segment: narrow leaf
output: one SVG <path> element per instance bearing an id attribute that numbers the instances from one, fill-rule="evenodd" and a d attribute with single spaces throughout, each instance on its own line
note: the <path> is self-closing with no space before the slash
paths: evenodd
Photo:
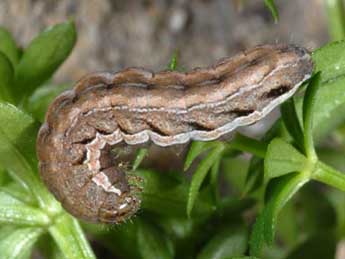
<path id="1" fill-rule="evenodd" d="M 236 134 L 234 138 L 228 145 L 228 147 L 236 149 L 244 152 L 248 152 L 259 157 L 264 158 L 266 153 L 267 145 L 266 143 L 250 138 L 240 134 Z"/>
<path id="2" fill-rule="evenodd" d="M 21 225 L 36 226 L 45 226 L 49 224 L 50 220 L 48 216 L 40 210 L 38 209 L 23 205 L 18 206 L 12 206 L 0 205 L 0 223 L 13 224 Z"/>
<path id="3" fill-rule="evenodd" d="M 304 156 L 292 146 L 281 139 L 276 138 L 269 144 L 267 152 L 264 163 L 265 179 L 266 184 L 270 179 L 284 175 L 289 173 L 301 171 L 306 167 L 307 161 L 306 157 Z"/>
<path id="4" fill-rule="evenodd" d="M 311 80 L 308 86 L 304 97 L 303 104 L 303 112 L 304 134 L 304 146 L 306 153 L 307 157 L 310 159 L 316 159 L 316 155 L 314 147 L 313 138 L 313 116 L 315 108 L 316 100 L 317 96 L 317 92 L 320 86 L 320 73 L 317 73 Z"/>
<path id="5" fill-rule="evenodd" d="M 187 203 L 186 199 L 190 185 L 188 181 L 185 178 L 177 179 L 177 172 L 166 173 L 164 174 L 157 172 L 146 170 L 137 170 L 134 174 L 142 180 L 140 186 L 143 191 L 139 194 L 142 200 L 141 208 L 162 215 L 178 217 L 185 217 Z M 195 207 L 193 211 L 193 216 L 204 217 L 210 214 L 213 210 L 213 205 L 199 197 L 195 203 Z"/>
<path id="6" fill-rule="evenodd" d="M 282 118 L 286 127 L 286 128 L 289 132 L 289 134 L 293 137 L 294 141 L 294 143 L 298 146 L 299 150 L 304 151 L 303 142 L 304 136 L 303 138 L 303 133 L 301 125 L 299 120 L 294 101 L 294 98 L 290 98 L 290 99 L 283 103 L 282 106 L 281 110 Z"/>
<path id="7" fill-rule="evenodd" d="M 279 18 L 279 16 L 277 8 L 275 4 L 274 0 L 264 0 L 264 2 L 267 7 L 270 11 L 273 17 L 275 22 L 278 22 Z"/>
<path id="8" fill-rule="evenodd" d="M 31 117 L 12 105 L 4 103 L 0 103 L 0 121 L 2 122 L 0 125 L 0 164 L 8 170 L 19 180 L 18 182 L 32 192 L 42 208 L 44 207 L 50 210 L 60 211 L 60 206 L 49 193 L 43 185 L 38 179 L 34 172 L 37 166 L 35 150 L 35 139 L 37 132 L 37 125 Z"/>
<path id="9" fill-rule="evenodd" d="M 302 173 L 292 173 L 275 179 L 271 181 L 268 187 L 267 202 L 264 209 L 261 213 L 257 219 L 252 232 L 250 242 L 250 249 L 251 255 L 256 256 L 260 256 L 262 248 L 266 244 L 271 245 L 274 239 L 277 218 L 281 210 L 285 205 L 292 197 L 309 179 Z"/>
<path id="10" fill-rule="evenodd" d="M 175 50 L 171 58 L 170 62 L 168 66 L 168 69 L 174 71 L 177 69 L 178 54 L 178 50 Z"/>
<path id="11" fill-rule="evenodd" d="M 9 59 L 1 52 L 0 53 L 0 101 L 14 102 L 13 101 L 13 100 L 11 92 L 12 85 L 13 83 L 14 71 Z"/>
<path id="12" fill-rule="evenodd" d="M 46 30 L 37 36 L 29 45 L 25 50 L 16 70 L 15 83 L 17 90 L 18 97 L 22 97 L 31 93 L 40 85 L 52 76 L 56 70 L 69 55 L 76 41 L 76 34 L 74 22 L 66 22 L 64 23 L 58 24 Z"/>
<path id="13" fill-rule="evenodd" d="M 4 53 L 11 62 L 12 64 L 12 66 L 14 66 L 18 63 L 19 59 L 19 51 L 16 45 L 16 43 L 12 36 L 5 28 L 1 27 L 0 28 L 0 52 Z"/>
<path id="14" fill-rule="evenodd" d="M 188 195 L 187 208 L 187 215 L 190 216 L 200 189 L 201 185 L 210 169 L 217 161 L 222 154 L 222 151 L 223 153 L 225 146 L 220 143 L 214 148 L 210 151 L 201 163 L 200 163 L 193 176 L 192 179 Z"/>
<path id="15" fill-rule="evenodd" d="M 6 236 L 0 239 L 0 244 L 1 258 L 6 259 L 28 259 L 31 253 L 32 247 L 39 237 L 44 231 L 42 228 L 35 228 L 31 227 L 29 228 L 21 228 L 13 230 Z"/>
<path id="16" fill-rule="evenodd" d="M 28 101 L 27 108 L 33 115 L 33 116 L 41 122 L 43 122 L 46 111 L 47 111 L 48 107 L 55 97 L 65 90 L 69 89 L 71 86 L 70 84 L 66 84 L 56 85 L 47 84 L 37 89 L 36 90 L 30 97 Z"/>
<path id="17" fill-rule="evenodd" d="M 210 185 L 211 185 L 215 200 L 217 204 L 218 204 L 220 200 L 219 185 L 218 178 L 220 166 L 221 158 L 220 156 L 217 161 L 214 164 L 211 169 L 211 174 Z"/>
<path id="18" fill-rule="evenodd" d="M 188 170 L 191 165 L 196 158 L 202 153 L 209 149 L 218 145 L 218 142 L 209 142 L 193 141 L 187 155 L 185 160 L 184 169 L 185 171 Z"/>
<path id="19" fill-rule="evenodd" d="M 134 161 L 133 164 L 132 170 L 137 170 L 137 169 L 143 160 L 146 156 L 148 152 L 148 149 L 144 148 L 140 148 L 138 151 Z"/>
<path id="20" fill-rule="evenodd" d="M 16 182 L 12 181 L 12 182 L 6 185 L 0 187 L 0 192 L 3 192 L 9 195 L 23 203 L 28 204 L 26 205 L 36 206 L 37 204 L 34 198 L 31 194 L 32 193 L 28 191 Z"/>
<path id="21" fill-rule="evenodd" d="M 55 224 L 50 227 L 49 231 L 65 257 L 71 259 L 94 259 L 96 258 L 77 220 L 68 215 L 65 213 L 59 217 L 55 220 Z"/>
<path id="22" fill-rule="evenodd" d="M 35 122 L 33 118 L 27 114 L 11 104 L 5 103 L 0 102 L 0 138 L 4 138 L 4 141 L 9 142 L 17 152 L 23 156 L 27 160 L 31 166 L 36 168 L 37 163 L 36 160 L 35 141 L 39 125 Z M 11 152 L 10 148 L 0 147 L 0 151 L 2 154 L 0 157 L 0 164 L 7 165 L 9 166 L 7 168 L 15 167 L 15 165 L 11 165 L 12 161 L 15 157 L 11 157 L 11 155 L 6 153 Z M 2 144 L 1 140 L 0 144 Z"/>

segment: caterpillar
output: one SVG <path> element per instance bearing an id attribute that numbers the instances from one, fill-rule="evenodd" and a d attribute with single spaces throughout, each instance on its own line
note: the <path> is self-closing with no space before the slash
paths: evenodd
<path id="1" fill-rule="evenodd" d="M 132 216 L 141 207 L 136 188 L 128 183 L 129 173 L 115 162 L 111 150 L 121 143 L 136 145 L 150 141 L 159 146 L 168 146 L 185 143 L 191 140 L 208 141 L 213 140 L 233 131 L 238 127 L 251 124 L 266 116 L 269 112 L 294 94 L 301 84 L 312 75 L 313 65 L 310 54 L 306 49 L 293 45 L 277 44 L 257 46 L 242 52 L 230 58 L 223 59 L 211 67 L 194 69 L 189 72 L 164 71 L 155 73 L 142 68 L 128 68 L 116 73 L 95 73 L 87 75 L 77 82 L 74 88 L 63 93 L 54 100 L 47 110 L 45 121 L 39 131 L 37 143 L 40 176 L 46 185 L 67 211 L 78 218 L 91 222 L 112 223 L 119 223 Z"/>

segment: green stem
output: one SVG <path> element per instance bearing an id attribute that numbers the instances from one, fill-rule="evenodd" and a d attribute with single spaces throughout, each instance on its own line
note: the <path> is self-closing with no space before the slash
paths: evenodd
<path id="1" fill-rule="evenodd" d="M 340 172 L 329 166 L 319 161 L 316 165 L 314 170 L 312 173 L 311 177 L 316 180 L 322 182 L 326 184 L 334 187 L 343 191 L 345 191 L 345 174 Z"/>
<path id="2" fill-rule="evenodd" d="M 78 222 L 70 216 L 64 213 L 59 217 L 57 217 L 53 225 L 49 228 L 49 232 L 65 257 L 65 258 L 76 259 L 94 259 L 96 258 L 82 230 Z"/>

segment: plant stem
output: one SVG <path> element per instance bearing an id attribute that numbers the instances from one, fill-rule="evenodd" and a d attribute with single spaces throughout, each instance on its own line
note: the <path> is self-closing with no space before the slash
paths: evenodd
<path id="1" fill-rule="evenodd" d="M 311 177 L 316 180 L 339 189 L 343 191 L 345 191 L 345 174 L 340 172 L 329 166 L 319 161 L 316 165 L 314 170 L 312 173 Z"/>

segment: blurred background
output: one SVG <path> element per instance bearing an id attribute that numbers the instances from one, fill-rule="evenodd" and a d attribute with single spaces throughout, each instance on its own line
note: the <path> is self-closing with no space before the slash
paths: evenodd
<path id="1" fill-rule="evenodd" d="M 76 0 L 0 0 L 0 23 L 12 32 L 17 40 L 21 45 L 26 46 L 35 35 L 47 26 L 62 22 L 69 18 L 75 19 L 79 37 L 75 49 L 56 75 L 58 81 L 73 81 L 78 79 L 85 73 L 104 70 L 115 71 L 128 66 L 141 66 L 155 70 L 165 69 L 174 50 L 178 49 L 180 55 L 179 66 L 186 69 L 198 66 L 205 66 L 213 63 L 216 59 L 233 54 L 245 48 L 259 44 L 281 42 L 298 44 L 312 50 L 322 45 L 328 41 L 325 1 L 321 0 L 280 0 L 276 1 L 279 10 L 280 18 L 279 23 L 275 24 L 269 11 L 263 4 L 263 0 L 102 0 L 92 0 L 88 1 Z"/>

